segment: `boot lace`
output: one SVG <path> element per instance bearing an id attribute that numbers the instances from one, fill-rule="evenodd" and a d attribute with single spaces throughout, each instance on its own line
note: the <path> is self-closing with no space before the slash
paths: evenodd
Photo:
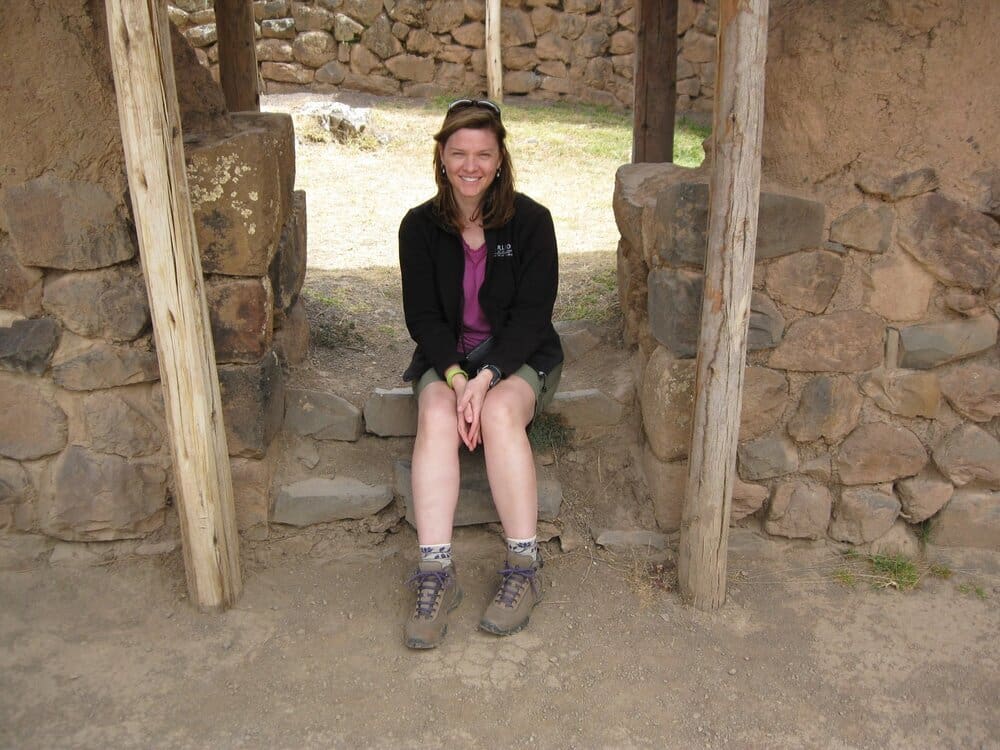
<path id="1" fill-rule="evenodd" d="M 495 600 L 502 606 L 512 608 L 526 585 L 531 585 L 537 595 L 538 591 L 538 581 L 536 577 L 537 569 L 533 567 L 525 568 L 508 565 L 499 571 L 503 579 Z"/>
<path id="2" fill-rule="evenodd" d="M 454 585 L 454 578 L 450 571 L 417 571 L 407 580 L 406 585 L 417 592 L 415 616 L 426 619 L 432 619 L 436 613 L 444 591 Z"/>

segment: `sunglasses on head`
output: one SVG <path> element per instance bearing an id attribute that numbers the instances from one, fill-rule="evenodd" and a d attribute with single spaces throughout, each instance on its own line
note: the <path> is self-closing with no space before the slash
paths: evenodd
<path id="1" fill-rule="evenodd" d="M 470 107 L 477 107 L 486 109 L 492 112 L 499 120 L 501 117 L 501 111 L 499 106 L 490 100 L 484 99 L 472 99 L 465 98 L 458 99 L 450 103 L 447 108 L 448 113 L 458 110 Z"/>

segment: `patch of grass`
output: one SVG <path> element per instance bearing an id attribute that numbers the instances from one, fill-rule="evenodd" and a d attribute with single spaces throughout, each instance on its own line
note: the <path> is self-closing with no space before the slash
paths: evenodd
<path id="1" fill-rule="evenodd" d="M 535 450 L 546 450 L 567 447 L 572 431 L 565 423 L 563 419 L 558 415 L 546 413 L 541 413 L 534 421 L 528 434 L 529 440 Z"/>
<path id="2" fill-rule="evenodd" d="M 931 564 L 929 568 L 929 573 L 936 578 L 945 579 L 950 579 L 954 572 L 947 566 L 942 564 Z"/>
<path id="3" fill-rule="evenodd" d="M 601 269 L 586 278 L 580 285 L 568 290 L 566 295 L 561 294 L 555 313 L 556 318 L 562 320 L 586 320 L 598 323 L 607 323 L 616 319 L 620 314 L 620 304 L 617 286 L 617 272 L 615 267 Z"/>
<path id="4" fill-rule="evenodd" d="M 920 578 L 920 573 L 914 562 L 901 555 L 873 555 L 868 559 L 873 572 L 884 579 L 884 586 L 889 586 L 902 590 L 909 590 L 916 587 Z"/>
<path id="5" fill-rule="evenodd" d="M 959 592 L 965 594 L 973 594 L 981 600 L 987 599 L 988 595 L 983 587 L 973 582 L 969 582 L 958 585 Z"/>
<path id="6" fill-rule="evenodd" d="M 704 161 L 705 157 L 703 142 L 711 133 L 711 127 L 698 125 L 681 117 L 675 128 L 674 141 L 674 163 L 680 166 L 692 168 L 699 166 Z"/>
<path id="7" fill-rule="evenodd" d="M 931 519 L 927 519 L 922 522 L 915 525 L 915 533 L 918 540 L 922 545 L 928 545 L 931 541 L 933 530 Z"/>
<path id="8" fill-rule="evenodd" d="M 853 588 L 857 582 L 857 577 L 853 572 L 846 568 L 839 568 L 833 571 L 832 575 L 835 580 L 845 586 Z"/>

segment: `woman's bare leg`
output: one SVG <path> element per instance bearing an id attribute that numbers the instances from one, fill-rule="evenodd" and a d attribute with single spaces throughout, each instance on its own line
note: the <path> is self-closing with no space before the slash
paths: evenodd
<path id="1" fill-rule="evenodd" d="M 460 478 L 458 452 L 460 440 L 457 427 L 456 401 L 454 392 L 443 382 L 432 382 L 422 390 L 418 404 L 418 429 L 413 452 L 411 477 L 415 520 L 419 543 L 423 545 L 439 544 L 451 541 L 454 516 L 458 500 Z"/>

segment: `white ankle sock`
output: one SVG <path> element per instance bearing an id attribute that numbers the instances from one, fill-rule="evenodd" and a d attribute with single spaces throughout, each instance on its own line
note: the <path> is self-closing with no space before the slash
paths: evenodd
<path id="1" fill-rule="evenodd" d="M 428 545 L 419 545 L 421 562 L 439 562 L 446 567 L 452 565 L 452 545 L 450 541 L 448 543 Z"/>
<path id="2" fill-rule="evenodd" d="M 537 536 L 525 539 L 520 539 L 506 538 L 508 555 L 530 555 L 533 560 L 538 560 Z"/>

